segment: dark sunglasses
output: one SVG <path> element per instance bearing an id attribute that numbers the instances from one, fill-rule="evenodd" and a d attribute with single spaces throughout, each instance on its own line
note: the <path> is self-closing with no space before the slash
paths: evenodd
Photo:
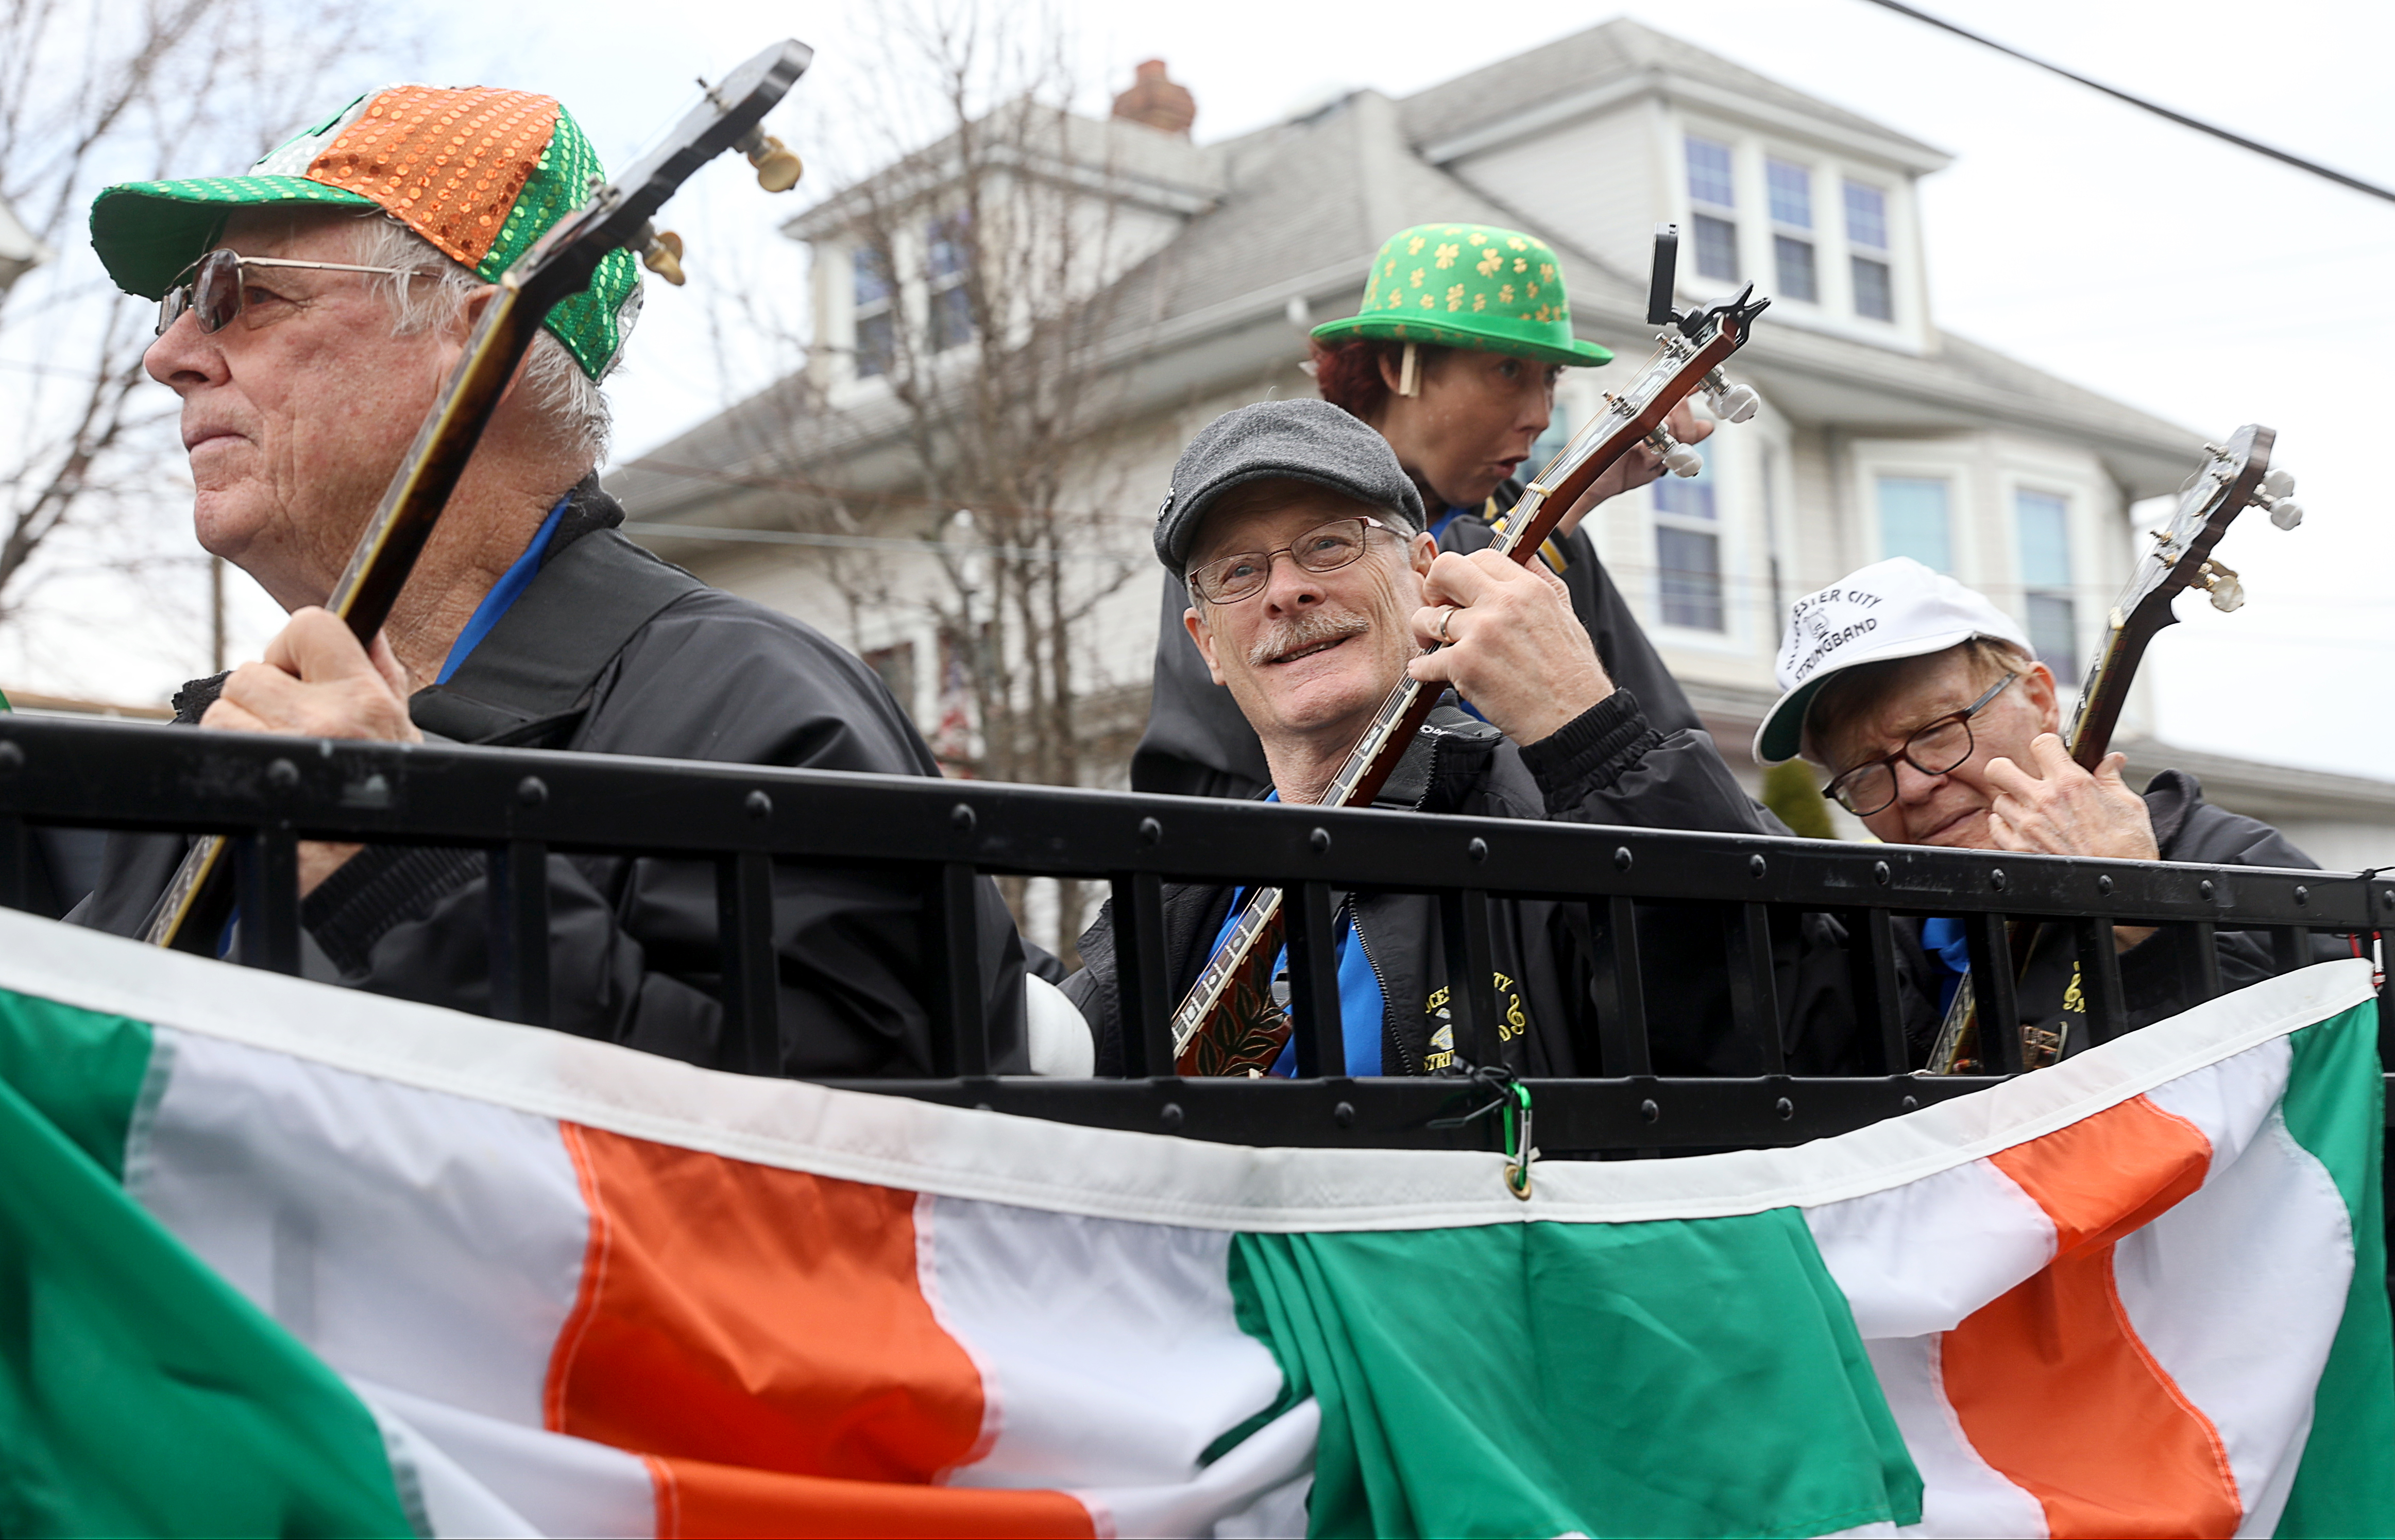
<path id="1" fill-rule="evenodd" d="M 400 276 L 431 276 L 416 270 L 245 256 L 221 248 L 205 253 L 161 298 L 155 334 L 163 336 L 187 309 L 193 313 L 203 333 L 215 333 L 242 313 L 245 288 L 244 269 L 252 267 L 320 270 Z"/>

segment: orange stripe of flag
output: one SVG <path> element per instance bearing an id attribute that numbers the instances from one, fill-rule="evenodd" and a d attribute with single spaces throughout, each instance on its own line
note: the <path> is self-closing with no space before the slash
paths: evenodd
<path id="1" fill-rule="evenodd" d="M 2058 1231 L 2058 1255 L 2046 1269 L 1969 1317 L 1942 1339 L 1945 1392 L 1971 1442 L 1991 1466 L 2037 1497 L 2057 1537 L 2232 1535 L 2243 1513 L 2235 1481 L 2216 1428 L 2185 1396 L 2137 1337 L 2120 1299 L 2113 1276 L 2114 1244 L 2201 1187 L 2212 1149 L 2202 1131 L 2141 1097 L 1991 1159 L 2045 1211 Z"/>
<path id="2" fill-rule="evenodd" d="M 643 1454 L 653 1474 L 661 1533 L 1091 1533 L 1088 1510 L 1065 1494 L 942 1489 L 928 1484 L 971 1457 L 982 1441 L 987 1404 L 972 1358 L 938 1323 L 918 1283 L 915 1194 L 740 1162 L 570 1125 L 564 1130 L 591 1214 L 592 1238 L 580 1296 L 560 1336 L 546 1400 L 551 1428 Z"/>
<path id="3" fill-rule="evenodd" d="M 1074 1498 L 1056 1491 L 973 1489 L 836 1480 L 682 1460 L 651 1458 L 652 1478 L 659 1480 L 660 1519 L 671 1508 L 672 1527 L 660 1526 L 660 1536 L 787 1537 L 863 1537 L 867 1540 L 956 1536 L 1027 1537 L 1092 1537 L 1095 1532 L 1089 1512 Z"/>

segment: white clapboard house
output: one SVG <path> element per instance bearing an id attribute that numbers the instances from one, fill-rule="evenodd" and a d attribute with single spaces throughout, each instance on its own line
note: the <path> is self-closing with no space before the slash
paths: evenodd
<path id="1" fill-rule="evenodd" d="M 1092 437 L 1086 485 L 1120 518 L 1114 553 L 1086 552 L 1087 582 L 1113 581 L 1144 557 L 1145 533 L 1180 444 L 1215 414 L 1258 398 L 1313 394 L 1302 364 L 1306 326 L 1354 310 L 1377 244 L 1405 225 L 1451 219 L 1534 229 L 1562 255 L 1579 332 L 1622 355 L 1608 369 L 1568 371 L 1543 458 L 1648 351 L 1644 279 L 1655 225 L 1680 226 L 1682 301 L 1704 301 L 1753 280 L 1775 303 L 1732 371 L 1761 389 L 1766 410 L 1708 443 L 1705 474 L 1613 500 L 1593 528 L 1599 549 L 1741 775 L 1757 775 L 1744 746 L 1771 697 L 1773 648 L 1789 600 L 1872 559 L 1910 554 L 1984 591 L 2023 621 L 2043 655 L 2068 679 L 2092 649 L 2134 549 L 2131 504 L 2176 491 L 2198 460 L 2200 435 L 1938 329 L 1930 311 L 1917 183 L 1949 163 L 1936 148 L 1624 19 L 1399 99 L 1364 89 L 1295 118 L 1218 144 L 1187 138 L 1187 97 L 1150 63 L 1110 121 L 1074 120 L 1052 138 L 1082 165 L 1020 167 L 1105 209 L 1106 239 L 1085 281 L 1117 290 L 1104 433 Z M 804 375 L 636 459 L 613 480 L 644 539 L 708 579 L 808 617 L 876 660 L 930 731 L 946 711 L 928 620 L 904 603 L 859 608 L 823 565 L 824 546 L 777 538 L 776 476 L 887 488 L 906 479 L 902 424 L 881 374 L 893 327 L 909 326 L 920 348 L 959 343 L 940 235 L 936 156 L 899 167 L 923 201 L 920 234 L 884 255 L 859 250 L 844 191 L 786 227 L 809 253 L 814 340 Z M 2136 762 L 2194 769 L 2216 801 L 2271 820 L 2329 866 L 2395 861 L 2395 785 L 2172 750 L 2152 741 L 2145 703 L 2134 700 L 2123 733 Z M 1073 639 L 1113 783 L 1144 714 L 1160 569 L 1134 570 Z"/>

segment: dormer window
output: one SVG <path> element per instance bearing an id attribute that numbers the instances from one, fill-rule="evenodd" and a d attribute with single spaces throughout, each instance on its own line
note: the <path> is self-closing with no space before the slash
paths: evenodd
<path id="1" fill-rule="evenodd" d="M 1894 321 L 1894 308 L 1886 195 L 1879 188 L 1848 179 L 1844 185 L 1846 215 L 1855 312 L 1859 316 L 1881 321 Z"/>
<path id="2" fill-rule="evenodd" d="M 1811 174 L 1807 167 L 1774 157 L 1766 159 L 1766 184 L 1773 228 L 1773 252 L 1779 291 L 1786 297 L 1818 304 L 1819 296 L 1813 229 Z"/>
<path id="3" fill-rule="evenodd" d="M 1696 270 L 1700 276 L 1727 283 L 1737 283 L 1739 271 L 1735 215 L 1736 202 L 1730 146 L 1691 135 L 1685 141 Z"/>
<path id="4" fill-rule="evenodd" d="M 896 283 L 889 253 L 879 247 L 862 244 L 853 250 L 852 258 L 855 342 L 855 373 L 858 379 L 886 375 L 894 362 Z"/>

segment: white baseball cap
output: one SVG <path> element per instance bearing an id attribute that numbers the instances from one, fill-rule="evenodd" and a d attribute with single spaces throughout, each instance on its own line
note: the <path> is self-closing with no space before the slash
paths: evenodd
<path id="1" fill-rule="evenodd" d="M 1899 557 L 1870 565 L 1793 604 L 1777 664 L 1776 678 L 1783 692 L 1766 716 L 1753 743 L 1755 758 L 1771 765 L 1793 758 L 1802 749 L 1805 716 L 1817 691 L 1833 674 L 1859 665 L 1925 655 L 1981 637 L 2007 643 L 2028 655 L 2033 651 L 2021 626 L 1980 594 L 1912 559 Z"/>

